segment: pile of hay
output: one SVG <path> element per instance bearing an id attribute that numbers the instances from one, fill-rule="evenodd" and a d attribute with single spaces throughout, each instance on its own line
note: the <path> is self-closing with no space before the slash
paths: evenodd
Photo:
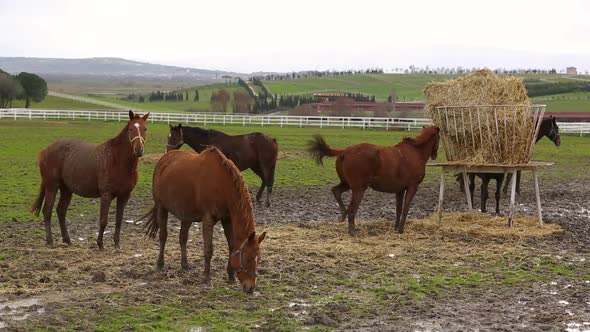
<path id="1" fill-rule="evenodd" d="M 448 236 L 454 236 L 463 235 L 471 238 L 484 239 L 513 239 L 517 240 L 534 239 L 539 239 L 561 233 L 564 230 L 557 224 L 547 224 L 539 225 L 537 217 L 522 215 L 514 215 L 514 223 L 512 227 L 508 227 L 506 217 L 495 216 L 476 212 L 458 212 L 456 213 L 447 213 L 443 214 L 441 222 L 438 222 L 438 214 L 435 213 L 426 218 L 414 221 L 411 228 L 412 232 L 428 234 L 432 234 L 436 233 Z"/>
<path id="2" fill-rule="evenodd" d="M 426 85 L 424 92 L 427 102 L 426 111 L 433 118 L 433 123 L 441 129 L 441 136 L 445 149 L 447 160 L 470 164 L 485 165 L 510 165 L 527 163 L 530 159 L 531 142 L 534 136 L 537 117 L 542 116 L 541 107 L 531 106 L 523 80 L 519 78 L 507 76 L 499 76 L 488 70 L 481 70 L 458 78 L 442 82 L 431 82 Z M 536 117 L 531 117 L 531 110 L 538 113 Z"/>

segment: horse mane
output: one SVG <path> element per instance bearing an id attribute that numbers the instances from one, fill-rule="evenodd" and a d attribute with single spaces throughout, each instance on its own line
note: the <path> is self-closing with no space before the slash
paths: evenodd
<path id="1" fill-rule="evenodd" d="M 185 126 L 181 128 L 185 129 L 186 128 L 190 132 L 198 136 L 204 137 L 208 137 L 208 138 L 219 134 L 223 134 L 222 132 L 212 129 L 204 129 L 199 127 L 195 127 Z"/>
<path id="2" fill-rule="evenodd" d="M 402 142 L 407 143 L 413 146 L 417 147 L 422 145 L 430 141 L 431 137 L 437 133 L 436 129 L 433 127 L 429 127 L 424 129 L 423 129 L 421 133 L 416 137 L 413 138 L 409 137 L 404 137 Z"/>
<path id="3" fill-rule="evenodd" d="M 248 189 L 240 172 L 233 162 L 228 159 L 220 150 L 213 146 L 209 146 L 202 154 L 207 153 L 217 156 L 224 168 L 229 172 L 232 177 L 232 181 L 235 187 L 240 194 L 237 202 L 240 213 L 246 217 L 246 229 L 250 228 L 254 228 L 253 208 Z"/>

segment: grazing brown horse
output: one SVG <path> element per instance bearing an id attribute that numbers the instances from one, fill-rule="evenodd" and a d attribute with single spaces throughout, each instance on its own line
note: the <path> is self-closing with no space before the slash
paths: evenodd
<path id="1" fill-rule="evenodd" d="M 252 293 L 256 287 L 257 267 L 260 255 L 259 243 L 265 238 L 266 232 L 256 237 L 253 209 L 247 187 L 238 169 L 217 148 L 211 147 L 200 154 L 190 151 L 173 151 L 166 154 L 159 160 L 154 170 L 152 192 L 155 205 L 145 217 L 148 221 L 146 224 L 147 234 L 154 238 L 159 229 L 160 250 L 156 269 L 161 270 L 164 264 L 164 250 L 167 237 L 167 221 L 169 212 L 176 216 L 181 222 L 179 238 L 181 250 L 181 266 L 184 270 L 188 269 L 186 247 L 190 225 L 194 222 L 201 222 L 204 245 L 205 269 L 204 268 L 205 283 L 210 284 L 210 264 L 213 252 L 212 238 L 215 224 L 221 220 L 229 248 L 229 258 L 227 267 L 228 281 L 235 282 L 236 273 L 245 293 Z"/>
<path id="2" fill-rule="evenodd" d="M 341 222 L 348 216 L 348 228 L 351 235 L 356 232 L 354 219 L 367 187 L 378 191 L 396 194 L 396 219 L 395 228 L 399 233 L 403 233 L 407 215 L 413 198 L 425 175 L 425 164 L 429 158 L 436 159 L 439 140 L 439 129 L 435 127 L 430 127 L 422 130 L 421 134 L 415 138 L 404 138 L 399 144 L 391 146 L 381 146 L 365 143 L 353 145 L 341 150 L 330 148 L 319 134 L 310 143 L 308 150 L 318 164 L 322 164 L 322 157 L 337 157 L 336 164 L 336 170 L 340 180 L 339 184 L 333 187 L 332 191 L 341 211 Z M 352 196 L 347 211 L 341 197 L 342 193 L 352 189 Z"/>
<path id="3" fill-rule="evenodd" d="M 109 209 L 112 199 L 117 198 L 116 220 L 114 237 L 115 247 L 119 248 L 120 232 L 124 209 L 137 181 L 137 170 L 138 158 L 142 156 L 146 138 L 146 123 L 149 113 L 141 117 L 130 110 L 128 122 L 117 136 L 99 145 L 83 142 L 76 139 L 62 139 L 52 144 L 42 151 L 39 156 L 39 165 L 42 180 L 38 197 L 31 210 L 38 216 L 43 205 L 43 212 L 47 245 L 53 245 L 51 226 L 51 217 L 57 191 L 60 190 L 60 198 L 56 210 L 60 225 L 63 243 L 71 244 L 66 224 L 66 215 L 73 193 L 77 194 L 83 197 L 100 197 L 100 229 L 97 240 L 98 249 L 103 249 L 103 236 L 107 223 Z"/>
<path id="4" fill-rule="evenodd" d="M 274 181 L 275 168 L 278 152 L 278 145 L 275 139 L 258 132 L 241 135 L 232 136 L 212 129 L 207 130 L 197 127 L 191 127 L 179 125 L 175 127 L 170 126 L 170 131 L 166 151 L 179 149 L 184 143 L 188 144 L 191 148 L 200 153 L 210 145 L 217 148 L 229 159 L 237 166 L 240 171 L 250 169 L 261 178 L 262 182 L 261 186 L 256 196 L 256 201 L 260 204 L 263 191 L 266 186 L 267 190 L 266 206 L 269 207 Z"/>

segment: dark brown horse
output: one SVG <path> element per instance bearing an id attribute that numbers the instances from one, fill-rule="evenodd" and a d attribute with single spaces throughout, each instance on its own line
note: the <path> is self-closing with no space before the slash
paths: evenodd
<path id="1" fill-rule="evenodd" d="M 488 196 L 488 187 L 491 180 L 493 179 L 496 181 L 495 204 L 496 202 L 495 208 L 496 214 L 500 216 L 500 209 L 499 204 L 500 200 L 502 183 L 503 183 L 505 175 L 504 173 L 468 173 L 469 183 L 469 187 L 471 202 L 473 202 L 474 191 L 475 187 L 475 176 L 476 176 L 482 179 L 482 182 L 480 190 L 481 196 L 481 210 L 483 213 L 487 212 L 487 208 L 486 208 Z M 464 174 L 460 173 L 455 174 L 456 180 L 460 187 L 461 192 L 465 192 L 464 185 L 463 175 Z"/>
<path id="2" fill-rule="evenodd" d="M 191 127 L 179 125 L 175 127 L 170 126 L 170 131 L 166 151 L 179 149 L 185 143 L 197 152 L 201 152 L 210 145 L 217 148 L 229 159 L 237 166 L 240 171 L 250 169 L 261 178 L 262 182 L 261 186 L 256 195 L 256 201 L 260 204 L 263 191 L 266 186 L 267 190 L 266 206 L 269 207 L 274 181 L 275 168 L 278 152 L 278 145 L 275 139 L 258 132 L 241 135 L 232 136 L 212 129 L 207 130 L 197 127 Z"/>
<path id="3" fill-rule="evenodd" d="M 158 271 L 164 267 L 164 250 L 167 237 L 167 221 L 169 212 L 176 216 L 181 222 L 179 238 L 181 250 L 181 266 L 184 270 L 188 269 L 186 250 L 189 228 L 193 222 L 201 222 L 204 245 L 205 269 L 204 268 L 205 283 L 210 284 L 210 264 L 213 252 L 212 238 L 215 224 L 221 220 L 230 252 L 227 268 L 229 282 L 234 282 L 236 273 L 244 291 L 251 294 L 256 287 L 257 267 L 260 255 L 259 243 L 265 238 L 266 232 L 257 237 L 255 231 L 255 224 L 252 203 L 244 180 L 236 166 L 230 161 L 216 148 L 210 147 L 200 154 L 189 151 L 173 151 L 166 154 L 159 160 L 154 170 L 152 190 L 155 205 L 146 216 L 148 221 L 145 227 L 148 235 L 154 238 L 159 229 L 160 251 L 157 263 Z"/>
<path id="4" fill-rule="evenodd" d="M 535 142 L 536 143 L 544 137 L 546 136 L 549 139 L 558 147 L 560 146 L 560 141 L 559 128 L 556 121 L 556 117 L 551 116 L 542 120 Z M 520 185 L 521 171 L 517 171 L 516 182 L 516 193 L 520 195 Z M 512 174 L 508 172 L 507 177 L 505 184 L 502 191 L 506 194 L 508 189 L 508 185 L 509 185 L 512 178 Z"/>
<path id="5" fill-rule="evenodd" d="M 354 219 L 367 187 L 378 191 L 396 194 L 396 219 L 395 228 L 399 233 L 403 233 L 407 215 L 413 198 L 425 175 L 425 166 L 428 158 L 436 159 L 439 140 L 439 129 L 435 127 L 430 127 L 422 130 L 421 134 L 415 138 L 404 138 L 399 144 L 391 146 L 381 146 L 365 143 L 350 146 L 342 150 L 331 149 L 320 135 L 316 135 L 310 143 L 308 150 L 318 164 L 322 164 L 322 157 L 337 157 L 336 164 L 336 170 L 340 180 L 339 184 L 333 187 L 332 191 L 341 211 L 341 222 L 348 216 L 348 228 L 351 235 L 356 232 Z M 341 197 L 342 193 L 352 189 L 352 196 L 347 211 Z"/>
<path id="6" fill-rule="evenodd" d="M 57 191 L 60 190 L 60 198 L 56 210 L 60 225 L 63 243 L 71 244 L 66 225 L 66 215 L 73 193 L 77 194 L 83 197 L 100 197 L 100 229 L 97 241 L 98 248 L 103 249 L 103 236 L 107 223 L 109 209 L 112 199 L 117 198 L 116 220 L 114 237 L 115 247 L 119 248 L 120 232 L 124 209 L 137 181 L 137 170 L 138 158 L 142 156 L 146 138 L 146 123 L 149 113 L 141 117 L 129 111 L 129 121 L 118 135 L 104 143 L 98 145 L 84 142 L 74 139 L 62 139 L 52 144 L 42 151 L 39 156 L 39 165 L 42 180 L 38 197 L 32 208 L 33 212 L 38 216 L 42 206 L 46 233 L 46 241 L 48 245 L 53 245 L 51 226 L 51 217 Z"/>

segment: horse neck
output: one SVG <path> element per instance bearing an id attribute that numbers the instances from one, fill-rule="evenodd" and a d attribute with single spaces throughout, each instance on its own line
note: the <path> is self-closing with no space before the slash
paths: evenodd
<path id="1" fill-rule="evenodd" d="M 193 149 L 199 153 L 206 149 L 208 145 L 211 145 L 211 138 L 208 136 L 200 135 L 193 132 L 192 128 L 184 128 L 184 126 L 181 130 L 184 138 L 184 142 L 190 146 Z"/>
<path id="2" fill-rule="evenodd" d="M 547 136 L 550 140 L 549 134 L 551 130 L 551 122 L 544 120 L 542 120 L 540 126 L 539 130 L 536 137 L 535 144 L 545 136 Z"/>
<path id="3" fill-rule="evenodd" d="M 106 149 L 107 148 L 115 152 L 110 155 L 115 156 L 120 161 L 115 164 L 122 166 L 120 167 L 127 169 L 131 163 L 132 170 L 136 169 L 138 161 L 138 157 L 133 154 L 133 149 L 129 137 L 127 126 L 125 126 L 121 132 L 115 137 L 111 139 L 104 144 Z"/>
<path id="4" fill-rule="evenodd" d="M 234 242 L 234 248 L 239 247 L 255 229 L 255 224 L 252 204 L 249 197 L 244 197 L 240 194 L 241 190 L 234 190 L 235 195 L 230 200 L 230 206 L 229 210 L 231 218 L 232 229 Z"/>
<path id="5" fill-rule="evenodd" d="M 423 164 L 426 164 L 427 160 L 431 157 L 433 148 L 436 143 L 436 139 L 435 139 L 434 135 L 433 135 L 419 145 L 415 145 L 410 142 L 402 142 L 402 144 L 406 144 L 406 145 L 411 147 L 412 149 L 416 151 L 419 158 Z"/>

